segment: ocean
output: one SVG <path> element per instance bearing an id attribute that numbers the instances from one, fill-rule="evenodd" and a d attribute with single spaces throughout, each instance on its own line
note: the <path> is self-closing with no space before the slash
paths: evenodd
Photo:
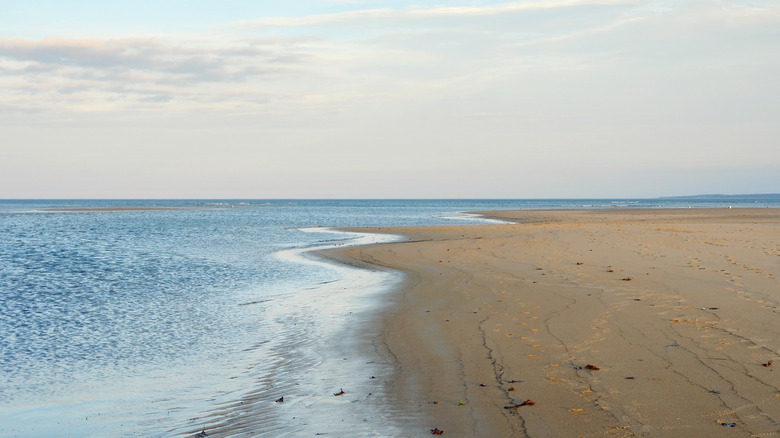
<path id="1" fill-rule="evenodd" d="M 485 223 L 484 219 L 463 212 L 496 209 L 593 208 L 780 207 L 778 200 L 669 200 L 178 200 L 0 201 L 0 437 L 192 436 L 198 433 L 223 436 L 292 436 L 326 434 L 337 436 L 398 436 L 410 424 L 425 425 L 412 408 L 400 409 L 387 402 L 383 387 L 393 370 L 377 344 L 372 319 L 393 297 L 388 293 L 399 280 L 399 274 L 340 266 L 311 255 L 312 249 L 392 240 L 393 236 L 359 235 L 332 231 L 330 227 L 469 224 Z"/>

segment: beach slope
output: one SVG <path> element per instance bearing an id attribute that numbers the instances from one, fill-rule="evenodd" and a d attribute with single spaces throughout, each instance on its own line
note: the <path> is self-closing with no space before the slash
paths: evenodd
<path id="1" fill-rule="evenodd" d="M 780 436 L 780 211 L 773 209 L 680 210 L 484 212 L 488 216 L 518 223 L 497 225 L 360 229 L 354 231 L 402 234 L 407 240 L 389 244 L 343 248 L 331 254 L 340 261 L 373 269 L 392 269 L 406 272 L 406 280 L 384 313 L 381 346 L 397 370 L 386 383 L 395 416 L 408 413 L 410 436 L 422 436 L 437 428 L 447 436 L 636 436 L 691 437 Z"/>

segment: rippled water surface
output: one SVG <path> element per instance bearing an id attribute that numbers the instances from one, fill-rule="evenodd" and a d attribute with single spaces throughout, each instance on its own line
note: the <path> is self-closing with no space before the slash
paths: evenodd
<path id="1" fill-rule="evenodd" d="M 366 435 L 383 435 L 396 426 L 379 398 L 382 389 L 368 381 L 389 372 L 380 360 L 358 352 L 360 345 L 371 345 L 370 312 L 383 303 L 382 292 L 396 280 L 391 274 L 364 272 L 332 265 L 306 257 L 306 248 L 353 243 L 354 235 L 311 231 L 311 227 L 368 226 L 479 223 L 459 212 L 493 209 L 687 206 L 691 201 L 575 201 L 0 201 L 0 436 L 171 436 L 215 429 L 235 435 L 266 433 L 276 436 L 339 431 L 339 426 Z M 356 390 L 344 402 L 331 395 L 356 376 L 367 380 L 352 384 Z M 744 206 L 767 206 L 750 201 Z M 284 405 L 274 401 L 285 395 Z"/>

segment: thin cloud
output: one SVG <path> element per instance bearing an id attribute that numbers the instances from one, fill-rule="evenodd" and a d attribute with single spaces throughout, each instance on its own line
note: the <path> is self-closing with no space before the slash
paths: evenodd
<path id="1" fill-rule="evenodd" d="M 13 114 L 37 114 L 43 112 L 44 108 L 27 105 L 5 104 L 0 104 L 0 114 L 6 114 L 4 115 Z"/>
<path id="2" fill-rule="evenodd" d="M 272 49 L 252 45 L 233 47 L 210 47 L 186 46 L 178 44 L 165 44 L 155 40 L 143 39 L 82 40 L 55 38 L 48 38 L 37 41 L 10 39 L 0 39 L 0 56 L 18 61 L 32 62 L 36 69 L 46 70 L 46 66 L 72 67 L 92 69 L 109 69 L 151 71 L 165 74 L 180 75 L 197 80 L 231 80 L 250 72 L 260 74 L 276 71 L 276 67 L 267 69 L 257 68 L 258 63 L 294 65 L 305 55 L 286 52 L 282 53 Z M 236 64 L 253 64 L 251 69 L 237 67 Z"/>
<path id="3" fill-rule="evenodd" d="M 66 109 L 77 104 L 81 109 L 92 100 L 95 108 L 116 107 L 124 102 L 165 105 L 177 101 L 199 102 L 220 100 L 220 91 L 224 84 L 251 83 L 255 85 L 289 76 L 298 77 L 304 72 L 311 56 L 298 46 L 313 41 L 306 38 L 284 39 L 219 40 L 213 39 L 179 41 L 148 38 L 108 39 L 70 39 L 53 37 L 37 40 L 0 38 L 0 72 L 4 76 L 0 86 L 0 94 L 10 104 L 31 97 Z M 198 86 L 198 95 L 188 92 Z M 160 86 L 168 88 L 163 92 Z"/>
<path id="4" fill-rule="evenodd" d="M 98 107 L 120 108 L 135 103 L 169 108 L 231 108 L 233 104 L 250 102 L 287 113 L 314 111 L 324 108 L 358 108 L 369 103 L 374 107 L 424 101 L 437 102 L 451 97 L 455 102 L 483 94 L 504 96 L 519 81 L 538 84 L 533 89 L 544 89 L 549 71 L 569 73 L 571 78 L 596 72 L 614 76 L 632 73 L 637 65 L 647 66 L 710 62 L 704 43 L 722 33 L 721 24 L 726 21 L 735 27 L 735 39 L 745 32 L 766 32 L 778 15 L 762 14 L 757 8 L 719 7 L 726 2 L 679 6 L 664 2 L 629 0 L 556 0 L 552 1 L 517 1 L 488 6 L 365 9 L 333 14 L 269 18 L 239 22 L 236 26 L 269 26 L 260 33 L 253 29 L 237 33 L 247 37 L 233 40 L 227 37 L 236 31 L 163 38 L 89 39 L 48 38 L 39 40 L 0 38 L 0 98 L 8 104 L 42 103 L 67 112 L 71 101 L 85 108 L 91 100 Z M 292 33 L 317 33 L 284 28 L 288 26 L 326 26 L 338 23 L 339 37 L 329 38 L 334 29 L 320 29 L 322 36 L 283 37 Z M 689 44 L 692 54 L 678 60 L 658 54 L 678 47 L 685 48 L 683 43 Z M 355 32 L 352 25 L 364 24 L 377 32 Z M 758 56 L 766 50 L 755 42 L 749 45 Z M 691 32 L 694 38 L 687 40 L 673 33 Z M 467 113 L 479 113 L 483 108 L 469 108 Z M 676 41 L 676 46 L 666 46 L 665 39 Z M 562 13 L 532 13 L 557 9 Z M 237 95 L 227 90 L 245 90 Z"/>
<path id="5" fill-rule="evenodd" d="M 388 19 L 406 19 L 460 17 L 479 17 L 514 12 L 569 8 L 581 6 L 603 6 L 629 4 L 635 4 L 638 0 L 562 0 L 558 1 L 515 2 L 496 5 L 473 7 L 453 7 L 439 6 L 431 8 L 415 8 L 400 10 L 388 8 L 367 9 L 326 14 L 311 15 L 299 17 L 267 17 L 240 21 L 234 26 L 242 28 L 248 28 L 261 26 L 282 27 L 300 27 L 321 25 L 342 24 L 352 22 L 363 22 L 367 20 Z"/>

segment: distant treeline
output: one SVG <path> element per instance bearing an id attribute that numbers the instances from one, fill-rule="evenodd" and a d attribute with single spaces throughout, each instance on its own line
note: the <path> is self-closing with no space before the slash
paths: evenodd
<path id="1" fill-rule="evenodd" d="M 677 196 L 661 197 L 657 199 L 661 199 L 690 200 L 780 200 L 780 194 L 739 194 L 735 195 L 721 194 L 705 194 L 703 195 Z"/>

